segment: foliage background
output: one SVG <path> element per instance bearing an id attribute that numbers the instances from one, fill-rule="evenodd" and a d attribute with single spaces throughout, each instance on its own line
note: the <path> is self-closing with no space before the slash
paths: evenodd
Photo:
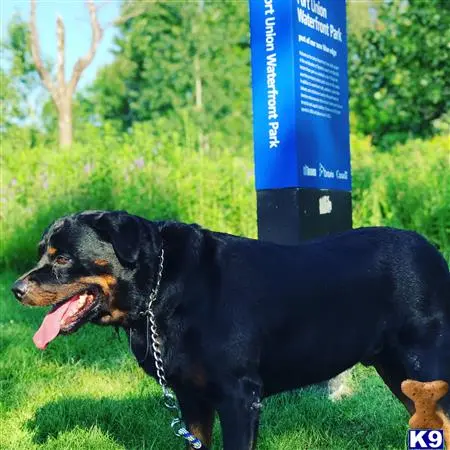
<path id="1" fill-rule="evenodd" d="M 360 38 L 351 38 L 349 42 L 350 50 L 349 74 L 351 94 L 351 108 L 357 118 L 354 129 L 359 132 L 372 135 L 374 143 L 382 149 L 390 150 L 396 142 L 403 142 L 414 137 L 430 137 L 440 129 L 445 130 L 448 134 L 450 101 L 450 2 L 443 0 L 415 0 L 401 1 L 395 0 L 385 3 L 379 10 L 379 18 L 373 27 L 368 28 Z"/>
<path id="2" fill-rule="evenodd" d="M 256 210 L 254 190 L 254 178 L 250 142 L 236 152 L 233 147 L 219 146 L 217 152 L 197 150 L 195 138 L 196 127 L 187 122 L 184 134 L 169 132 L 157 137 L 149 124 L 136 125 L 131 135 L 108 129 L 99 135 L 97 128 L 83 134 L 89 144 L 81 142 L 71 149 L 59 150 L 51 146 L 38 146 L 32 152 L 15 141 L 15 151 L 4 155 L 4 164 L 1 219 L 3 241 L 0 264 L 4 267 L 23 271 L 34 259 L 36 243 L 42 231 L 53 218 L 78 210 L 97 208 L 110 209 L 126 209 L 136 214 L 157 219 L 169 218 L 198 223 L 210 228 L 252 237 L 256 237 Z M 439 135 L 429 141 L 414 140 L 398 146 L 390 153 L 380 152 L 372 145 L 370 139 L 352 136 L 352 160 L 354 183 L 354 226 L 361 226 L 382 224 L 421 231 L 450 258 L 450 173 L 448 165 L 448 137 Z"/>

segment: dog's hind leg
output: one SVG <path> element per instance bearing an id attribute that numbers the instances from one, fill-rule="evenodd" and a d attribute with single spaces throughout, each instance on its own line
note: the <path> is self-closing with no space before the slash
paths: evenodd
<path id="1" fill-rule="evenodd" d="M 421 347 L 417 346 L 406 350 L 404 358 L 405 362 L 407 377 L 414 380 L 425 382 L 440 380 L 446 381 L 450 386 L 450 330 L 444 335 L 437 333 L 438 337 L 435 343 L 426 347 Z M 444 410 L 448 417 L 450 417 L 450 394 L 446 394 L 438 404 Z"/>
<path id="2" fill-rule="evenodd" d="M 447 275 L 447 268 L 445 268 L 446 273 L 443 278 L 439 274 L 439 278 L 431 281 L 424 278 L 419 284 L 423 286 L 438 286 L 434 290 L 434 294 L 425 294 L 424 288 L 418 291 L 415 300 L 411 302 L 414 306 L 413 312 L 395 338 L 391 341 L 393 360 L 404 367 L 404 379 L 410 379 L 423 382 L 442 380 L 450 384 L 450 279 Z M 438 404 L 450 418 L 450 394 L 446 394 Z M 434 272 L 443 267 L 433 267 Z M 428 265 L 428 270 L 432 269 Z M 433 289 L 429 288 L 428 292 Z"/>
<path id="3" fill-rule="evenodd" d="M 396 354 L 389 349 L 385 349 L 375 357 L 372 364 L 380 376 L 391 391 L 404 405 L 410 414 L 413 414 L 414 410 L 414 405 L 410 399 L 401 391 L 401 383 L 408 377 L 405 368 Z"/>

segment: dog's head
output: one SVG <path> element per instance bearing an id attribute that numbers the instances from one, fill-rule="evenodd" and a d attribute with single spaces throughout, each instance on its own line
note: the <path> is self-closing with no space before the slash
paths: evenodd
<path id="1" fill-rule="evenodd" d="M 136 310 L 142 307 L 149 283 L 158 269 L 158 244 L 154 238 L 156 234 L 151 223 L 123 212 L 92 211 L 65 217 L 56 221 L 45 231 L 39 246 L 39 260 L 36 266 L 17 280 L 11 288 L 18 300 L 24 304 L 34 306 L 51 306 L 51 310 L 46 316 L 34 339 L 37 346 L 42 349 L 59 334 L 67 334 L 73 332 L 88 321 L 101 324 L 125 325 L 130 316 L 137 314 Z"/>

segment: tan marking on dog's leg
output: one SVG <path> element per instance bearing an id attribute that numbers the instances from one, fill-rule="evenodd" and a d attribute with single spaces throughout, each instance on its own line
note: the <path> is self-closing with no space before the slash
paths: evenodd
<path id="1" fill-rule="evenodd" d="M 214 412 L 215 411 L 211 410 L 208 416 L 204 415 L 202 422 L 197 423 L 189 425 L 189 431 L 205 445 L 206 447 L 211 448 L 212 444 L 212 436 L 214 421 Z"/>

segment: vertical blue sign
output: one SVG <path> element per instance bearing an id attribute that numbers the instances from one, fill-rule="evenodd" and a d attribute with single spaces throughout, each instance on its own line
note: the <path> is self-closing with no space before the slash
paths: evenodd
<path id="1" fill-rule="evenodd" d="M 348 97 L 346 10 L 345 0 L 250 0 L 250 11 L 255 161 L 256 190 L 287 188 L 312 188 L 351 191 Z"/>

